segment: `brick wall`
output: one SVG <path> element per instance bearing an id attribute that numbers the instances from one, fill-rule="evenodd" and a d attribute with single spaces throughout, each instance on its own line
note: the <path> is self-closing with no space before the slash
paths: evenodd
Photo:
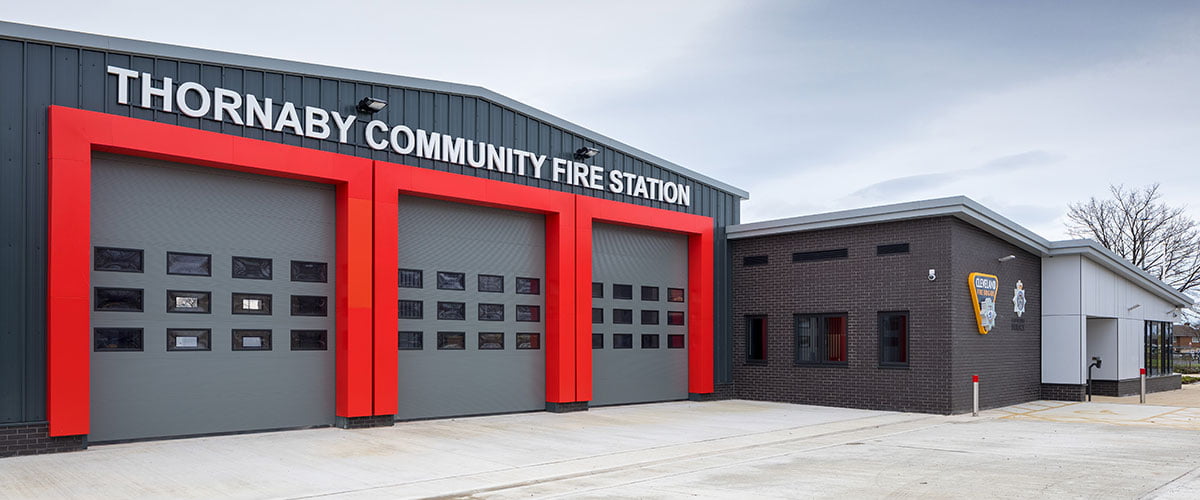
<path id="1" fill-rule="evenodd" d="M 1040 399 L 1040 258 L 952 217 L 931 218 L 732 240 L 734 288 L 734 387 L 738 398 L 834 406 L 947 414 L 971 411 L 971 374 L 981 375 L 981 408 L 991 408 Z M 796 364 L 795 360 L 794 314 L 845 313 L 848 319 L 847 362 L 843 367 Z M 880 367 L 878 312 L 906 310 L 909 314 L 909 365 L 904 368 Z M 997 326 L 988 336 L 977 333 L 967 276 L 971 272 L 995 273 L 1000 279 Z M 767 362 L 758 364 L 746 360 L 747 315 L 766 315 L 768 336 Z M 848 259 L 792 263 L 793 252 L 827 250 L 848 248 Z M 1026 312 L 1016 324 L 1011 295 L 1017 278 L 1023 281 L 1027 300 Z M 876 245 L 909 243 L 908 254 L 876 255 Z M 743 266 L 744 257 L 767 255 L 768 265 Z M 1018 258 L 1000 264 L 997 259 L 1011 254 Z M 929 269 L 936 270 L 937 280 L 928 281 Z"/>
<path id="2" fill-rule="evenodd" d="M 48 436 L 48 423 L 42 422 L 40 423 L 29 423 L 0 425 L 0 457 L 5 457 L 82 450 L 87 448 L 86 436 L 79 435 L 75 436 L 52 437 Z"/>
<path id="3" fill-rule="evenodd" d="M 1086 386 L 1073 384 L 1048 384 L 1041 384 L 1040 399 L 1062 401 L 1086 401 Z"/>
<path id="4" fill-rule="evenodd" d="M 952 224 L 951 249 L 952 292 L 951 296 L 953 312 L 952 331 L 953 366 L 951 374 L 952 413 L 971 412 L 973 402 L 971 375 L 980 375 L 980 407 L 986 409 L 1021 403 L 1041 398 L 1041 258 L 1020 249 L 962 221 L 954 220 Z M 999 283 L 996 326 L 985 336 L 978 333 L 967 277 L 973 272 L 981 272 L 997 276 Z M 1013 296 L 1017 280 L 1023 282 L 1027 302 L 1025 312 L 1019 319 L 1014 311 Z M 998 258 L 1014 254 L 1014 260 L 999 263 Z"/>
<path id="5" fill-rule="evenodd" d="M 733 297 L 734 346 L 733 357 L 735 389 L 738 398 L 845 407 L 938 413 L 950 413 L 951 405 L 948 383 L 951 368 L 949 322 L 950 293 L 966 293 L 965 276 L 961 282 L 950 278 L 950 243 L 953 221 L 945 217 L 732 240 L 734 290 Z M 843 366 L 819 366 L 795 364 L 794 314 L 845 313 L 847 317 L 847 364 Z M 882 311 L 909 311 L 909 366 L 905 368 L 880 368 L 879 361 L 878 313 Z M 746 362 L 746 315 L 766 315 L 768 336 L 767 363 L 759 365 Z M 847 248 L 850 256 L 846 259 L 792 263 L 792 252 Z M 876 256 L 876 245 L 910 243 L 910 253 Z M 768 255 L 768 265 L 744 267 L 744 256 Z M 932 282 L 927 279 L 928 269 L 937 269 L 939 278 Z"/>

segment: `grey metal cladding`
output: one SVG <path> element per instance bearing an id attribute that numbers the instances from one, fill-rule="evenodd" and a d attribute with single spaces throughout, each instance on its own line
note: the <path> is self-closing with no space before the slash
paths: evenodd
<path id="1" fill-rule="evenodd" d="M 604 298 L 592 298 L 593 307 L 604 308 L 609 314 L 618 309 L 632 309 L 638 312 L 631 324 L 608 323 L 592 325 L 593 332 L 605 335 L 605 348 L 593 349 L 593 405 L 602 405 L 683 399 L 688 396 L 687 385 L 688 362 L 687 352 L 692 340 L 685 335 L 683 349 L 668 349 L 667 334 L 687 334 L 688 325 L 668 325 L 656 319 L 657 324 L 649 324 L 639 321 L 648 310 L 663 318 L 672 311 L 687 313 L 687 302 L 678 302 L 641 300 L 641 293 L 634 292 L 632 299 L 618 299 L 609 294 Z M 603 283 L 610 292 L 614 283 L 631 284 L 636 291 L 642 286 L 657 286 L 665 294 L 668 288 L 687 288 L 688 270 L 687 238 L 677 234 L 596 223 L 593 232 L 593 281 Z M 632 347 L 627 349 L 614 348 L 614 334 L 632 334 Z M 658 335 L 657 348 L 643 347 L 642 336 Z"/>
<path id="2" fill-rule="evenodd" d="M 136 158 L 96 153 L 93 157 L 92 245 L 144 249 L 145 273 L 91 271 L 93 285 L 146 289 L 144 312 L 92 312 L 91 322 L 97 327 L 135 327 L 144 329 L 143 352 L 92 352 L 91 357 L 91 441 L 100 441 L 333 424 L 335 405 L 335 354 L 333 344 L 336 318 L 289 315 L 290 296 L 334 297 L 336 266 L 328 266 L 329 283 L 291 282 L 287 272 L 276 272 L 272 280 L 234 279 L 231 255 L 247 254 L 274 258 L 274 262 L 335 262 L 335 189 L 328 185 Z M 211 276 L 167 274 L 167 252 L 213 254 Z M 168 313 L 167 291 L 201 292 L 208 300 L 205 314 Z M 272 349 L 251 352 L 233 349 L 233 330 L 271 330 Z M 328 350 L 299 352 L 289 348 L 291 330 L 325 330 L 330 344 Z M 273 297 L 271 315 L 236 314 L 232 300 L 234 294 L 269 294 Z M 190 353 L 168 345 L 170 330 L 209 330 L 206 350 Z"/>
<path id="3" fill-rule="evenodd" d="M 746 193 L 478 87 L 129 40 L 0 22 L 0 57 L 5 69 L 0 74 L 0 177 L 0 250 L 0 275 L 7 277 L 0 285 L 0 423 L 42 421 L 45 417 L 46 178 L 47 106 L 54 104 L 234 135 L 487 178 L 680 211 L 681 207 L 535 179 L 483 171 L 371 149 L 361 144 L 342 144 L 118 104 L 114 78 L 105 71 L 109 64 L 179 79 L 191 79 L 204 84 L 348 113 L 365 94 L 386 98 L 390 103 L 379 116 L 390 124 L 405 124 L 552 155 L 568 155 L 576 144 L 597 146 L 605 166 L 668 179 L 688 178 L 694 183 L 692 205 L 681 210 L 712 217 L 718 230 L 716 241 L 715 345 L 718 382 L 732 380 L 726 356 L 730 327 L 727 309 L 728 259 L 720 227 L 738 222 L 740 198 Z M 363 134 L 361 119 L 350 134 Z"/>
<path id="4" fill-rule="evenodd" d="M 398 288 L 399 300 L 422 300 L 425 311 L 422 319 L 398 319 L 398 332 L 421 332 L 423 349 L 399 350 L 397 420 L 536 410 L 545 409 L 545 348 L 517 350 L 516 333 L 537 333 L 545 346 L 545 289 L 536 294 L 519 294 L 515 283 L 516 277 L 535 278 L 545 283 L 545 217 L 541 215 L 407 196 L 399 197 L 397 268 L 422 270 L 426 279 L 424 288 Z M 433 282 L 437 273 L 463 273 L 465 286 L 461 289 L 437 288 Z M 463 319 L 439 319 L 435 311 L 439 303 L 465 304 Z M 504 292 L 479 291 L 478 275 L 503 276 Z M 480 348 L 479 333 L 503 332 L 503 349 Z M 518 320 L 517 306 L 537 306 L 542 312 L 536 322 Z M 438 348 L 438 332 L 457 332 L 454 349 Z M 495 303 L 503 306 L 503 317 L 480 315 L 480 305 L 489 310 Z"/>

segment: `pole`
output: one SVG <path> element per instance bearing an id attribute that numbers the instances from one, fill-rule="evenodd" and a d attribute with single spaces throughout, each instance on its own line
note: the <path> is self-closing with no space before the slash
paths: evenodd
<path id="1" fill-rule="evenodd" d="M 1140 403 L 1143 404 L 1146 402 L 1146 369 L 1141 367 L 1140 372 Z"/>
<path id="2" fill-rule="evenodd" d="M 973 391 L 973 416 L 978 418 L 979 412 L 979 375 L 972 375 Z"/>

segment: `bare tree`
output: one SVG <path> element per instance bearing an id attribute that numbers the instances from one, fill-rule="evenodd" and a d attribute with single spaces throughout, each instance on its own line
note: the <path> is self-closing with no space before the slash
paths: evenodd
<path id="1" fill-rule="evenodd" d="M 1123 185 L 1110 186 L 1111 199 L 1090 198 L 1087 202 L 1069 204 L 1067 231 L 1071 236 L 1090 238 L 1166 283 L 1182 292 L 1200 290 L 1200 225 L 1186 214 L 1184 207 L 1173 207 L 1162 202 L 1158 183 L 1143 187 L 1126 189 Z"/>

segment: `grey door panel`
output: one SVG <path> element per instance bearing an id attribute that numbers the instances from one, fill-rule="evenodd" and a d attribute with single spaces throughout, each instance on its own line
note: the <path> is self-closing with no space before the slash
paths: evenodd
<path id="1" fill-rule="evenodd" d="M 593 282 L 603 284 L 603 298 L 593 298 L 593 307 L 603 309 L 603 323 L 593 324 L 593 332 L 604 335 L 603 348 L 593 349 L 593 406 L 628 403 L 686 399 L 687 395 L 687 348 L 691 341 L 686 335 L 687 302 L 668 302 L 668 288 L 687 289 L 687 239 L 684 235 L 597 223 L 593 230 Z M 614 334 L 632 334 L 632 346 L 627 349 L 614 349 Z M 615 310 L 631 310 L 631 324 L 614 324 Z M 631 299 L 619 299 L 614 296 L 614 285 L 631 285 Z M 658 335 L 658 348 L 642 347 L 643 334 Z M 643 300 L 642 290 L 644 286 L 658 288 L 658 300 Z M 643 324 L 643 311 L 658 311 L 658 324 Z M 671 312 L 682 313 L 685 325 L 668 325 L 668 317 Z M 670 348 L 669 335 L 683 335 L 683 348 Z"/>
<path id="2" fill-rule="evenodd" d="M 422 303 L 422 318 L 399 318 L 397 331 L 420 332 L 423 339 L 421 350 L 399 350 L 398 361 L 399 409 L 396 416 L 399 420 L 537 410 L 545 408 L 545 221 L 541 215 L 413 197 L 401 196 L 399 202 L 398 268 L 422 271 L 422 288 L 399 288 L 399 300 L 416 300 Z M 438 350 L 437 332 L 463 332 L 466 342 L 462 350 Z M 465 308 L 464 320 L 438 319 L 438 302 L 463 303 Z M 463 289 L 438 289 L 438 272 L 463 273 Z M 503 333 L 503 348 L 486 350 L 478 348 L 479 332 Z M 502 304 L 503 321 L 480 321 L 479 304 Z M 503 292 L 479 292 L 479 275 L 502 276 Z M 538 333 L 538 349 L 516 349 L 517 333 Z M 537 279 L 538 294 L 517 294 L 517 277 Z M 538 307 L 538 321 L 517 321 L 517 305 Z"/>
<path id="3" fill-rule="evenodd" d="M 103 441 L 333 424 L 335 411 L 335 192 L 332 186 L 116 155 L 98 154 L 93 157 L 92 246 L 143 249 L 144 272 L 91 271 L 92 286 L 143 289 L 144 312 L 92 311 L 92 327 L 142 327 L 144 348 L 138 352 L 91 352 L 91 441 Z M 208 351 L 167 350 L 167 329 L 211 329 Z M 233 257 L 272 258 L 272 279 L 233 279 Z M 208 312 L 168 312 L 168 291 L 209 292 Z M 233 351 L 233 329 L 271 330 L 271 351 Z M 271 294 L 271 314 L 234 314 L 233 293 Z M 291 351 L 290 330 L 326 330 L 327 350 Z M 290 268 L 292 260 L 327 264 L 327 282 L 291 282 Z M 168 274 L 168 252 L 210 255 L 210 277 L 193 261 L 181 269 L 190 274 Z M 326 297 L 325 316 L 292 316 L 291 295 Z"/>

